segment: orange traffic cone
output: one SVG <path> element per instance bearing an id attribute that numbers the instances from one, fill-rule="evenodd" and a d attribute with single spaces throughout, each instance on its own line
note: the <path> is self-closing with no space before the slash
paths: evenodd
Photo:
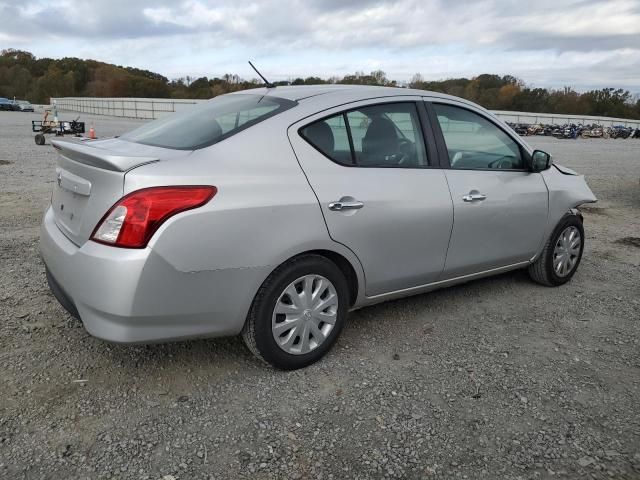
<path id="1" fill-rule="evenodd" d="M 89 130 L 89 138 L 92 139 L 97 139 L 97 137 L 93 124 L 92 124 Z"/>

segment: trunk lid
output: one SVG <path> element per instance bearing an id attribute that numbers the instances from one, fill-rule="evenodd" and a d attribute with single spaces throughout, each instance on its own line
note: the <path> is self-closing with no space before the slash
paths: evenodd
<path id="1" fill-rule="evenodd" d="M 112 205 L 123 196 L 124 178 L 127 172 L 139 166 L 159 161 L 168 156 L 186 156 L 191 152 L 175 151 L 132 143 L 114 138 L 95 141 L 80 141 L 52 140 L 52 144 L 59 152 L 56 167 L 56 175 L 51 202 L 57 227 L 75 244 L 80 246 L 87 241 L 97 224 Z"/>

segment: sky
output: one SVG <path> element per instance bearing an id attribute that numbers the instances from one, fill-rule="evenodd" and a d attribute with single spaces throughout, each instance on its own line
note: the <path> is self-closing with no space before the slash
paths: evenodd
<path id="1" fill-rule="evenodd" d="M 172 79 L 181 77 L 220 76 L 228 72 L 249 79 L 257 77 L 246 62 L 251 59 L 271 82 L 315 75 L 325 78 L 363 71 L 384 70 L 388 78 L 405 82 L 418 72 L 427 80 L 477 76 L 482 73 L 509 74 L 521 78 L 527 85 L 556 88 L 571 86 L 581 91 L 592 88 L 619 87 L 640 93 L 640 0 L 400 0 L 396 1 L 356 0 L 153 0 L 0 0 L 0 48 L 15 48 L 29 51 L 38 57 L 78 57 L 152 70 Z"/>

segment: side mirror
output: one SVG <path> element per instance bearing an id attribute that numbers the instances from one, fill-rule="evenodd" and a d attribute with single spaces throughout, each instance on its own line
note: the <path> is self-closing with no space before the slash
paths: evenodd
<path id="1" fill-rule="evenodd" d="M 538 172 L 543 171 L 551 167 L 552 163 L 552 159 L 551 155 L 543 151 L 539 150 L 535 150 L 531 155 L 530 166 L 531 171 Z"/>

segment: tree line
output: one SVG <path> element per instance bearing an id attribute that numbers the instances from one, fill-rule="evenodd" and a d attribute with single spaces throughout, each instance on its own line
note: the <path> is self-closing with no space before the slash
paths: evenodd
<path id="1" fill-rule="evenodd" d="M 246 80 L 232 74 L 211 78 L 204 77 L 194 78 L 188 76 L 171 80 L 159 74 L 146 70 L 109 64 L 103 62 L 73 58 L 52 59 L 48 58 L 37 58 L 30 52 L 6 48 L 0 52 L 0 97 L 25 99 L 38 104 L 48 103 L 51 97 L 81 96 L 96 97 L 132 97 L 204 99 L 239 90 L 259 87 L 263 83 L 257 79 Z M 454 95 L 476 102 L 488 109 L 605 116 L 640 119 L 640 98 L 623 89 L 604 88 L 580 93 L 569 87 L 558 89 L 535 88 L 526 85 L 522 80 L 510 75 L 483 74 L 473 78 L 459 78 L 435 81 L 425 80 L 422 75 L 416 74 L 406 86 Z M 341 77 L 321 78 L 312 76 L 274 83 L 278 85 L 351 84 L 389 86 L 399 86 L 395 80 L 389 80 L 384 71 L 378 70 L 370 73 L 359 72 Z"/>

